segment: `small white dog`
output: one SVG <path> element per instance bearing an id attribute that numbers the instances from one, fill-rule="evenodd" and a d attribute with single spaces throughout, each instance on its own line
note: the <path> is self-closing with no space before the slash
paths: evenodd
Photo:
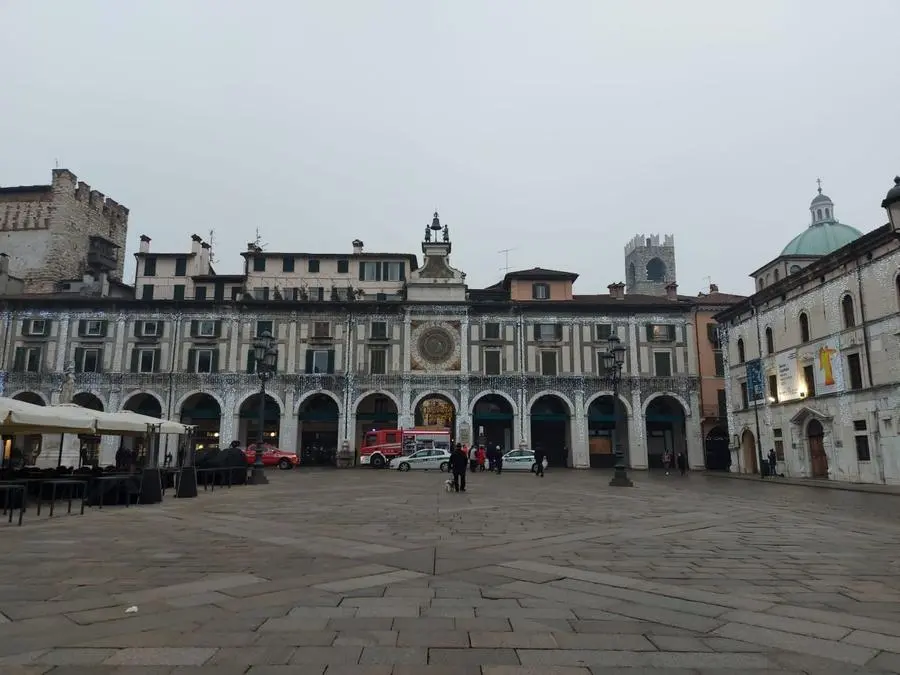
<path id="1" fill-rule="evenodd" d="M 454 487 L 453 482 L 450 478 L 445 481 L 445 488 L 447 492 L 451 492 L 454 491 Z"/>

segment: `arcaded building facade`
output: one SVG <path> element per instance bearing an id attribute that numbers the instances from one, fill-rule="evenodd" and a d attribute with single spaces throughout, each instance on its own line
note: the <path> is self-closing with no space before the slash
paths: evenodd
<path id="1" fill-rule="evenodd" d="M 359 239 L 346 254 L 273 253 L 247 246 L 244 275 L 217 277 L 201 239 L 193 239 L 191 254 L 153 254 L 146 237 L 139 252 L 135 298 L 13 297 L 4 299 L 4 394 L 46 404 L 56 403 L 65 371 L 75 374 L 77 403 L 107 410 L 129 409 L 197 425 L 193 443 L 200 449 L 257 439 L 260 385 L 252 355 L 253 340 L 268 330 L 278 341 L 277 373 L 267 386 L 263 431 L 269 442 L 316 462 L 315 448 L 339 448 L 344 441 L 357 451 L 366 430 L 429 424 L 447 424 L 459 442 L 488 441 L 505 449 L 542 444 L 556 466 L 612 467 L 614 446 L 621 444 L 632 467 L 658 466 L 665 449 L 685 452 L 693 469 L 704 467 L 693 299 L 679 296 L 673 280 L 658 294 L 625 293 L 625 284 L 612 284 L 605 295 L 575 294 L 576 273 L 538 268 L 506 274 L 502 281 L 486 289 L 468 289 L 464 273 L 450 265 L 451 235 L 436 213 L 421 242 L 422 261 L 407 253 L 368 253 Z M 628 349 L 618 400 L 600 357 L 613 333 Z M 57 439 L 43 438 L 38 463 L 56 463 Z M 114 455 L 118 439 L 103 439 L 101 453 L 105 462 Z"/>

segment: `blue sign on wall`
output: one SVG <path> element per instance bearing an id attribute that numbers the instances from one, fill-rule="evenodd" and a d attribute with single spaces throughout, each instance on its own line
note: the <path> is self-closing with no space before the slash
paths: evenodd
<path id="1" fill-rule="evenodd" d="M 748 396 L 751 403 L 764 401 L 764 393 L 762 363 L 760 359 L 755 359 L 746 363 L 746 369 Z"/>

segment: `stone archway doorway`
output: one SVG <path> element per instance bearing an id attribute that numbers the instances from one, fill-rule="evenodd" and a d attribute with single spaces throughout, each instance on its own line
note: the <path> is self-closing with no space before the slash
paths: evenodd
<path id="1" fill-rule="evenodd" d="M 817 420 L 813 419 L 809 423 L 807 427 L 807 437 L 809 446 L 812 477 L 815 478 L 827 479 L 829 474 L 828 459 L 824 447 L 824 430 L 821 423 Z"/>
<path id="2" fill-rule="evenodd" d="M 678 453 L 684 453 L 686 462 L 688 458 L 686 432 L 686 412 L 680 401 L 669 395 L 662 395 L 653 399 L 646 408 L 645 417 L 648 460 L 648 468 L 662 468 L 664 464 L 663 459 L 666 452 L 670 453 L 673 459 L 673 466 Z"/>
<path id="3" fill-rule="evenodd" d="M 745 430 L 741 438 L 741 448 L 743 463 L 743 473 L 759 473 L 759 468 L 757 458 L 756 440 L 754 434 L 749 430 Z"/>
<path id="4" fill-rule="evenodd" d="M 474 443 L 495 446 L 499 445 L 506 450 L 513 448 L 513 435 L 515 414 L 511 405 L 504 397 L 496 394 L 486 394 L 476 400 L 473 410 Z"/>
<path id="5" fill-rule="evenodd" d="M 317 393 L 304 400 L 298 410 L 298 452 L 301 467 L 334 465 L 339 441 L 339 428 L 340 412 L 337 402 L 327 394 Z"/>
<path id="6" fill-rule="evenodd" d="M 712 471 L 729 471 L 731 464 L 731 452 L 729 448 L 729 440 L 727 430 L 719 425 L 711 429 L 707 434 L 705 440 L 705 447 L 706 469 Z"/>
<path id="7" fill-rule="evenodd" d="M 546 394 L 535 400 L 530 409 L 530 420 L 531 442 L 532 449 L 541 447 L 546 454 L 549 466 L 567 467 L 569 462 L 570 434 L 570 423 L 571 417 L 568 405 L 562 398 L 553 394 Z"/>

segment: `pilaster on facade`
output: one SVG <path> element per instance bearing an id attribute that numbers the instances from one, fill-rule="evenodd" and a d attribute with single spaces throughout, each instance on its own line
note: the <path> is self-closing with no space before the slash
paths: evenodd
<path id="1" fill-rule="evenodd" d="M 574 394 L 575 417 L 572 421 L 572 428 L 571 432 L 572 440 L 572 467 L 579 469 L 590 468 L 590 460 L 588 443 L 587 424 L 587 410 L 585 407 L 585 398 L 583 389 L 576 389 Z"/>

